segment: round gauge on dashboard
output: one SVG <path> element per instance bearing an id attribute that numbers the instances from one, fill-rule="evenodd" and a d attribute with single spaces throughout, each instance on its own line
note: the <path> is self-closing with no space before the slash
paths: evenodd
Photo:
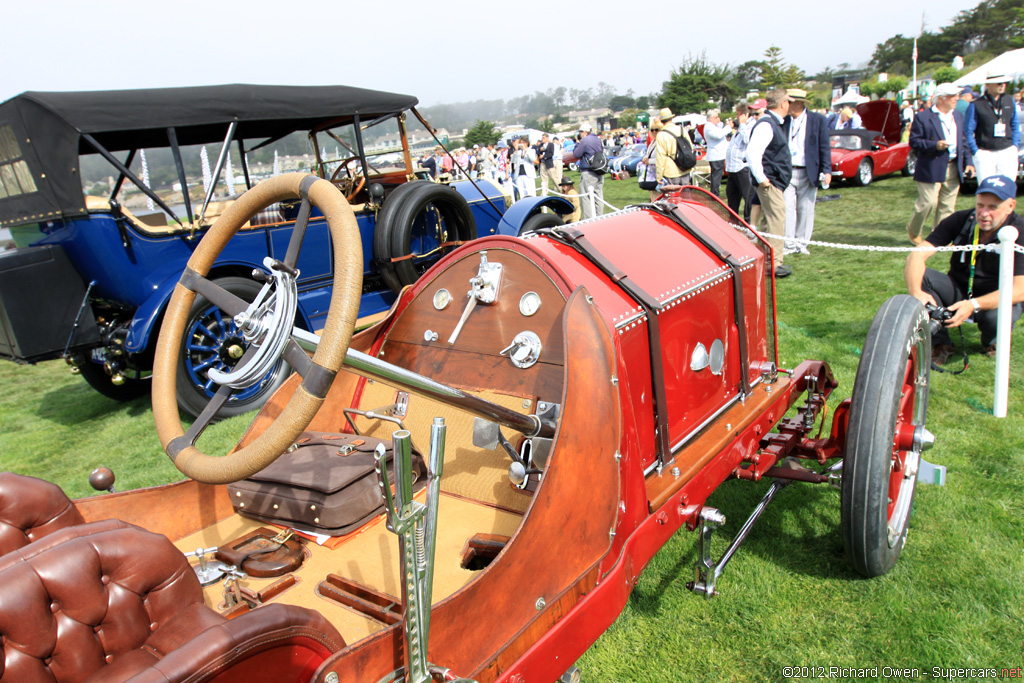
<path id="1" fill-rule="evenodd" d="M 452 300 L 452 296 L 448 290 L 443 287 L 435 292 L 433 299 L 433 305 L 436 310 L 442 310 L 448 306 Z"/>
<path id="2" fill-rule="evenodd" d="M 519 305 L 519 309 L 522 315 L 529 317 L 535 314 L 539 309 L 541 305 L 541 300 L 537 292 L 529 291 L 522 296 Z"/>

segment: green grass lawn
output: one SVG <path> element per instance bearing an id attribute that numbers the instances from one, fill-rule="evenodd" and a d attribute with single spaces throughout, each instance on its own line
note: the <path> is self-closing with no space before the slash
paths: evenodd
<path id="1" fill-rule="evenodd" d="M 886 577 L 864 581 L 847 567 L 839 527 L 838 490 L 795 483 L 780 493 L 718 582 L 721 595 L 710 601 L 687 592 L 684 584 L 692 578 L 697 535 L 680 531 L 647 567 L 620 618 L 579 662 L 585 681 L 782 681 L 784 666 L 879 667 L 916 667 L 928 675 L 933 667 L 1018 667 L 1024 651 L 1024 472 L 1023 361 L 1020 352 L 1011 362 L 1010 417 L 1000 420 L 991 416 L 994 360 L 982 356 L 976 327 L 965 332 L 972 365 L 964 375 L 932 374 L 928 424 L 938 440 L 925 459 L 948 467 L 946 487 L 919 486 L 908 544 L 895 570 Z M 117 472 L 119 490 L 175 480 L 176 472 L 156 442 L 148 399 L 120 405 L 95 393 L 57 361 L 32 368 L 0 363 L 0 467 L 57 481 L 74 497 L 91 494 L 85 479 L 92 468 L 107 464 Z M 849 396 L 864 337 L 876 309 L 888 296 L 903 292 L 903 254 L 846 251 L 812 246 L 810 256 L 786 257 L 795 274 L 778 284 L 780 359 L 789 368 L 806 358 L 828 360 L 840 382 L 832 404 Z M 880 180 L 867 188 L 834 188 L 825 193 L 842 197 L 817 206 L 815 239 L 861 245 L 907 246 L 905 228 L 917 192 L 912 181 L 898 176 Z M 709 500 L 729 517 L 714 545 L 717 557 L 769 485 L 731 480 Z M 224 453 L 249 423 L 244 416 L 212 426 L 201 445 L 209 452 Z M 647 199 L 633 180 L 607 181 L 604 196 L 617 207 Z M 974 197 L 961 197 L 960 208 L 971 206 Z"/>

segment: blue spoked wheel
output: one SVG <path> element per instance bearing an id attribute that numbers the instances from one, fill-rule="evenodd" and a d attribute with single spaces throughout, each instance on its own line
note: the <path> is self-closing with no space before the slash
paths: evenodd
<path id="1" fill-rule="evenodd" d="M 177 398 L 180 409 L 195 417 L 207 405 L 219 388 L 207 375 L 211 368 L 227 371 L 234 367 L 246 349 L 247 345 L 232 318 L 202 296 L 197 296 L 190 311 L 184 334 L 177 376 Z M 244 413 L 259 408 L 290 374 L 291 369 L 282 359 L 258 382 L 249 387 L 236 391 L 216 417 L 220 419 Z M 215 284 L 247 301 L 253 301 L 262 286 L 255 281 L 237 277 L 227 277 L 216 280 Z"/>

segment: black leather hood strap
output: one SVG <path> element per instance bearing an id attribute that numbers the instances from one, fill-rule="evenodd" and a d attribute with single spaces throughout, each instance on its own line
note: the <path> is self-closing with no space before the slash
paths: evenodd
<path id="1" fill-rule="evenodd" d="M 678 206 L 662 202 L 649 205 L 652 209 L 676 223 L 730 268 L 732 273 L 734 296 L 734 318 L 737 328 L 737 334 L 741 364 L 741 390 L 744 395 L 749 395 L 751 391 L 748 372 L 750 367 L 745 320 L 745 311 L 742 280 L 739 261 L 729 252 L 716 243 L 713 239 L 694 225 Z"/>
<path id="2" fill-rule="evenodd" d="M 647 316 L 652 385 L 654 401 L 658 451 L 657 456 L 659 473 L 671 455 L 667 418 L 667 401 L 658 316 L 661 306 L 657 299 L 650 295 L 632 280 L 629 275 L 617 267 L 606 257 L 587 239 L 582 231 L 568 226 L 560 226 L 545 233 L 572 247 L 606 275 L 634 301 L 643 308 Z"/>

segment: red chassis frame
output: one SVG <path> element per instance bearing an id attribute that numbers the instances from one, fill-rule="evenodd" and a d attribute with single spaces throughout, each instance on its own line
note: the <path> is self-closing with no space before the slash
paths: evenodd
<path id="1" fill-rule="evenodd" d="M 731 431 L 707 436 L 721 441 L 722 446 L 712 460 L 684 485 L 662 497 L 662 502 L 620 543 L 616 543 L 602 564 L 600 582 L 557 622 L 517 661 L 496 680 L 517 683 L 535 680 L 555 680 L 605 632 L 620 614 L 643 569 L 668 540 L 683 526 L 692 531 L 698 527 L 700 513 L 707 499 L 718 486 L 731 476 L 758 481 L 762 475 L 786 477 L 788 472 L 807 472 L 801 479 L 813 482 L 827 482 L 827 477 L 806 471 L 773 469 L 784 457 L 792 456 L 824 462 L 842 456 L 850 400 L 843 400 L 834 413 L 829 437 L 816 439 L 805 438 L 836 384 L 825 362 L 807 360 L 773 384 L 761 385 L 734 416 L 737 420 Z M 807 401 L 794 418 L 781 419 L 809 390 Z M 777 425 L 780 433 L 768 434 Z"/>

